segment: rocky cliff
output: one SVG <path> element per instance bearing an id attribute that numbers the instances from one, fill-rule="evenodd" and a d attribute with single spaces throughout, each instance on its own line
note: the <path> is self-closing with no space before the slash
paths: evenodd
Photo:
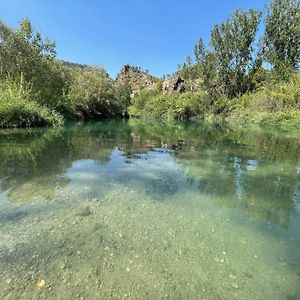
<path id="1" fill-rule="evenodd" d="M 132 90 L 131 98 L 139 94 L 141 90 L 153 90 L 159 88 L 165 94 L 176 92 L 182 93 L 182 92 L 186 91 L 186 85 L 183 79 L 177 74 L 170 78 L 164 81 L 155 77 L 151 75 L 146 71 L 142 71 L 140 68 L 128 65 L 124 65 L 121 70 L 117 76 L 116 81 L 117 84 L 129 84 Z"/>
<path id="2" fill-rule="evenodd" d="M 128 65 L 124 65 L 121 70 L 117 76 L 116 81 L 117 84 L 127 84 L 131 85 L 132 93 L 131 97 L 133 97 L 138 94 L 139 94 L 140 91 L 145 89 L 150 90 L 157 88 L 159 83 L 162 81 L 159 79 L 149 74 L 145 71 L 142 71 L 140 68 Z"/>

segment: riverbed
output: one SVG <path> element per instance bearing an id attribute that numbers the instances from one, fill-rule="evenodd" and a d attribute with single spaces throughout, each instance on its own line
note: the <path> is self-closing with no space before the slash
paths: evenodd
<path id="1" fill-rule="evenodd" d="M 209 125 L 194 123 L 161 124 L 131 120 L 125 121 L 80 122 L 54 129 L 14 129 L 0 131 L 0 299 L 273 299 L 300 299 L 300 138 L 295 135 L 227 127 L 223 125 Z"/>

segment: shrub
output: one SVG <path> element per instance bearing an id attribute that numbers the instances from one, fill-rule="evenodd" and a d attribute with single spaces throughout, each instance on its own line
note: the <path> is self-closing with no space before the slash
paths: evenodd
<path id="1" fill-rule="evenodd" d="M 250 94 L 246 94 L 233 100 L 233 107 L 232 112 L 228 119 L 228 120 L 244 124 L 257 124 L 262 127 L 276 127 L 284 130 L 296 128 L 300 128 L 300 74 L 298 73 L 293 76 L 289 82 L 277 82 L 273 81 L 269 83 L 257 92 Z"/>
<path id="2" fill-rule="evenodd" d="M 24 84 L 22 78 L 18 81 L 8 78 L 0 81 L 0 128 L 17 127 L 49 126 L 59 126 L 63 124 L 63 117 L 56 112 L 48 108 L 37 103 L 32 95 L 29 87 Z"/>
<path id="3" fill-rule="evenodd" d="M 73 113 L 80 118 L 87 119 L 93 118 L 96 119 L 109 118 L 118 117 L 124 115 L 130 102 L 130 92 L 129 88 L 125 86 L 119 87 L 114 86 L 113 82 L 103 70 L 100 71 L 94 68 L 78 69 L 80 68 L 74 68 L 70 71 L 71 77 L 71 81 L 68 94 L 68 99 Z"/>
<path id="4" fill-rule="evenodd" d="M 185 120 L 198 119 L 202 119 L 214 112 L 214 106 L 212 106 L 212 100 L 206 92 L 189 93 L 177 94 L 179 93 L 163 94 L 158 91 L 144 91 L 134 99 L 132 104 L 129 109 L 129 113 L 131 116 L 152 118 L 153 119 L 176 120 L 180 121 Z"/>

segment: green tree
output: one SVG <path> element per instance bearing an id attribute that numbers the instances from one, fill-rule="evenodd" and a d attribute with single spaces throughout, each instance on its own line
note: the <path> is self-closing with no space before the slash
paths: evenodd
<path id="1" fill-rule="evenodd" d="M 260 23 L 261 12 L 252 9 L 247 12 L 244 12 L 240 9 L 235 11 L 230 19 L 220 25 L 215 25 L 211 33 L 211 45 L 213 50 L 216 66 L 217 80 L 221 93 L 225 96 L 231 97 L 246 92 L 249 87 L 247 73 L 252 67 L 255 59 L 254 56 L 254 43 L 259 23 Z"/>
<path id="2" fill-rule="evenodd" d="M 25 40 L 27 44 L 30 44 L 35 48 L 36 52 L 51 59 L 54 59 L 56 55 L 56 47 L 55 42 L 49 40 L 47 37 L 43 39 L 40 33 L 39 32 L 35 32 L 33 28 L 29 19 L 26 18 L 21 20 L 20 25 L 18 32 L 23 39 Z"/>
<path id="3" fill-rule="evenodd" d="M 196 64 L 203 64 L 205 60 L 206 54 L 206 52 L 203 40 L 201 37 L 198 42 L 194 47 L 194 54 L 196 62 Z"/>
<path id="4" fill-rule="evenodd" d="M 68 77 L 65 73 L 61 63 L 55 60 L 55 43 L 48 40 L 47 38 L 43 39 L 40 33 L 34 31 L 29 20 L 25 19 L 20 22 L 20 28 L 16 30 L 11 29 L 2 22 L 0 22 L 0 62 L 1 78 L 11 76 L 15 78 L 22 76 L 26 82 L 32 84 L 32 92 L 39 103 L 51 107 L 59 109 L 61 107 L 67 87 L 67 81 Z"/>
<path id="5" fill-rule="evenodd" d="M 209 94 L 215 96 L 219 96 L 222 92 L 218 90 L 217 73 L 216 62 L 216 58 L 214 52 L 210 51 L 209 50 L 206 54 L 205 59 L 203 63 L 203 83 L 205 88 Z"/>
<path id="6" fill-rule="evenodd" d="M 300 2 L 296 0 L 272 0 L 267 7 L 267 15 L 265 21 L 265 32 L 263 40 L 265 59 L 273 66 L 276 73 L 283 77 L 286 70 L 298 70 L 300 61 Z"/>
<path id="7" fill-rule="evenodd" d="M 69 102 L 72 108 L 71 112 L 76 116 L 82 119 L 97 119 L 110 118 L 124 116 L 128 106 L 130 103 L 131 88 L 127 85 L 121 86 L 115 86 L 113 82 L 109 77 L 106 71 L 102 67 L 93 68 L 89 67 L 84 69 L 78 68 L 71 68 L 69 71 L 71 75 L 70 85 L 68 95 Z"/>
<path id="8" fill-rule="evenodd" d="M 192 60 L 190 55 L 189 54 L 186 58 L 185 66 L 187 67 L 191 67 L 192 65 Z"/>

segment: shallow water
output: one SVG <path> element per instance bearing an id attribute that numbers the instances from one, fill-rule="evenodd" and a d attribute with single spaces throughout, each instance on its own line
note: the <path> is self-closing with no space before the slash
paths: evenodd
<path id="1" fill-rule="evenodd" d="M 180 124 L 168 125 L 157 123 L 147 124 L 133 120 L 73 124 L 63 129 L 6 130 L 0 132 L 0 299 L 273 299 L 300 299 L 300 138 L 268 133 L 194 124 Z"/>

